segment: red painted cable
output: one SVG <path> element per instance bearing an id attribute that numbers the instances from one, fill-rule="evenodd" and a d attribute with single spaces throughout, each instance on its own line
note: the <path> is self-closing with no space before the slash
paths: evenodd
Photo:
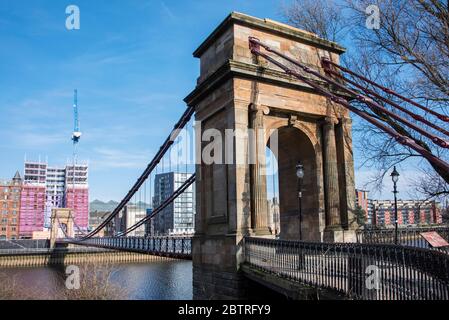
<path id="1" fill-rule="evenodd" d="M 379 110 L 393 118 L 401 122 L 410 128 L 416 131 L 430 139 L 434 143 L 444 148 L 449 148 L 449 142 L 444 140 L 437 136 L 417 126 L 411 122 L 392 112 L 375 102 L 370 98 L 366 96 L 362 95 L 355 91 L 348 88 L 342 84 L 326 76 L 324 76 L 318 72 L 302 64 L 290 57 L 262 43 L 258 39 L 250 37 L 250 46 L 251 50 L 260 52 L 260 47 L 262 47 L 269 52 L 271 52 L 286 60 L 299 67 L 306 72 L 315 76 L 354 96 L 358 100 L 370 106 Z M 287 70 L 291 70 L 288 67 Z"/>
<path id="2" fill-rule="evenodd" d="M 348 109 L 382 130 L 388 134 L 401 144 L 409 147 L 420 154 L 431 163 L 442 168 L 449 171 L 449 164 L 437 157 L 426 149 L 419 145 L 413 140 L 400 134 L 393 129 L 362 111 L 352 106 L 344 99 L 333 94 L 326 88 L 324 88 L 302 75 L 260 51 L 260 46 L 264 47 L 268 51 L 274 53 L 302 68 L 306 72 L 316 76 L 347 91 L 347 88 L 338 83 L 299 63 L 277 51 L 270 48 L 262 43 L 256 38 L 250 37 L 250 49 L 253 54 L 258 55 L 262 57 L 276 65 L 287 73 L 306 83 L 317 91 L 333 101 L 342 105 Z"/>
<path id="3" fill-rule="evenodd" d="M 269 52 L 271 52 L 286 60 L 299 67 L 306 72 L 315 76 L 354 96 L 358 100 L 370 106 L 379 110 L 393 118 L 401 122 L 410 128 L 416 131 L 430 139 L 434 143 L 444 148 L 449 148 L 449 142 L 444 140 L 437 136 L 417 126 L 411 122 L 392 112 L 375 102 L 370 98 L 366 96 L 362 95 L 355 91 L 348 88 L 342 84 L 326 76 L 324 76 L 318 72 L 302 64 L 290 57 L 262 43 L 258 39 L 250 37 L 250 46 L 251 50 L 260 52 L 260 47 L 262 47 Z"/>
<path id="4" fill-rule="evenodd" d="M 377 83 L 352 71 L 337 64 L 327 58 L 323 58 L 326 62 L 336 67 L 342 71 L 350 74 L 380 89 L 389 94 L 391 94 L 429 113 L 437 117 L 441 120 L 445 122 L 449 122 L 449 117 L 436 112 L 435 111 L 424 106 L 410 99 L 403 96 L 396 92 Z"/>
<path id="5" fill-rule="evenodd" d="M 345 77 L 341 74 L 335 71 L 328 68 L 324 65 L 325 72 L 340 78 L 346 82 L 349 83 L 368 94 L 370 94 L 375 97 L 389 104 L 405 113 L 409 115 L 414 119 L 421 122 L 434 129 L 448 136 L 449 136 L 449 132 L 448 131 L 420 116 L 406 109 L 394 102 L 367 88 Z"/>

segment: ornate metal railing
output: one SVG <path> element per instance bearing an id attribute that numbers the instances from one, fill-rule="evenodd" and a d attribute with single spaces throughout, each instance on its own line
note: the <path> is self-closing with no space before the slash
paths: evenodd
<path id="1" fill-rule="evenodd" d="M 48 240 L 40 240 L 22 239 L 18 239 L 16 240 L 0 240 L 0 250 L 9 249 L 18 249 L 16 250 L 25 249 L 23 250 L 30 249 L 43 249 L 50 248 L 50 241 Z"/>
<path id="2" fill-rule="evenodd" d="M 125 251 L 144 253 L 148 254 L 190 259 L 191 255 L 191 237 L 151 237 L 147 238 L 143 237 L 116 237 L 114 238 L 92 238 L 80 242 L 72 240 L 65 240 L 65 242 L 77 245 L 96 247 Z"/>
<path id="3" fill-rule="evenodd" d="M 52 248 L 24 249 L 10 249 L 0 250 L 0 257 L 5 256 L 28 255 L 34 255 L 49 254 L 61 252 L 62 253 L 98 253 L 111 251 L 109 249 L 101 248 L 94 248 L 86 247 L 84 248 L 56 248 L 50 249 Z"/>
<path id="4" fill-rule="evenodd" d="M 399 228 L 398 231 L 398 244 L 408 246 L 423 248 L 431 248 L 425 240 L 420 235 L 420 233 L 434 231 L 448 241 L 449 241 L 449 226 L 436 226 L 434 227 L 421 227 Z M 374 244 L 394 244 L 395 232 L 394 228 L 388 229 L 384 228 L 382 229 L 366 229 L 357 231 L 357 243 Z"/>
<path id="5" fill-rule="evenodd" d="M 244 238 L 244 263 L 258 270 L 293 281 L 309 285 L 318 288 L 334 290 L 355 299 L 380 300 L 449 300 L 449 255 L 430 250 L 394 245 L 386 245 L 313 243 L 253 238 Z"/>

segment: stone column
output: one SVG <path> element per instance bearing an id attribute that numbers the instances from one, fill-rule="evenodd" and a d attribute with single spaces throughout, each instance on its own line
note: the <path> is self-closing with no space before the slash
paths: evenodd
<path id="1" fill-rule="evenodd" d="M 324 241 L 335 241 L 336 239 L 334 232 L 342 230 L 339 203 L 339 181 L 338 177 L 337 154 L 335 135 L 335 125 L 337 121 L 335 118 L 327 117 L 323 126 L 324 150 L 323 154 L 324 158 L 324 182 L 326 217 L 326 227 L 324 237 Z"/>
<path id="2" fill-rule="evenodd" d="M 340 119 L 341 124 L 337 133 L 337 143 L 339 147 L 338 151 L 340 154 L 341 163 L 338 165 L 341 171 L 340 176 L 342 179 L 342 183 L 340 192 L 342 196 L 341 200 L 344 205 L 340 208 L 342 213 L 342 224 L 344 228 L 349 230 L 358 228 L 357 219 L 354 212 L 356 206 L 355 202 L 356 202 L 354 190 L 355 190 L 355 184 L 354 163 L 352 149 L 352 120 L 345 118 Z"/>
<path id="3" fill-rule="evenodd" d="M 259 105 L 251 104 L 250 109 L 250 128 L 254 130 L 250 136 L 250 157 L 249 155 L 251 170 L 251 184 L 252 224 L 253 232 L 257 235 L 272 235 L 269 229 L 268 220 L 267 189 L 266 182 L 266 155 L 265 150 L 264 127 L 263 119 L 265 115 L 269 113 L 269 109 Z"/>

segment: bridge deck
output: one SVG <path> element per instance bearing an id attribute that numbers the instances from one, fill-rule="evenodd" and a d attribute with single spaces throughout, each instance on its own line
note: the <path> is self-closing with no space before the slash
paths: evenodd
<path id="1" fill-rule="evenodd" d="M 191 260 L 191 238 L 157 237 L 146 238 L 140 237 L 129 237 L 125 238 L 93 238 L 85 241 L 65 240 L 62 242 L 80 246 L 85 246 L 131 252 L 153 255 L 173 258 Z"/>
<path id="2" fill-rule="evenodd" d="M 310 243 L 251 238 L 245 238 L 245 262 L 244 271 L 251 270 L 251 276 L 261 278 L 269 285 L 273 286 L 272 281 L 266 281 L 271 277 L 275 277 L 291 283 L 281 288 L 288 288 L 300 284 L 341 293 L 351 298 L 375 300 L 447 300 L 449 296 L 449 255 L 430 250 L 391 245 L 336 244 L 324 243 Z"/>

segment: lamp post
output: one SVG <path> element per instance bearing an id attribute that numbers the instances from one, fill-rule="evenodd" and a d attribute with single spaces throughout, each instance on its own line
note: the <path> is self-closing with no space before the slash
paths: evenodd
<path id="1" fill-rule="evenodd" d="M 302 181 L 304 177 L 304 167 L 299 161 L 296 167 L 296 175 L 298 179 L 298 192 L 299 212 L 299 240 L 302 240 L 301 228 L 302 226 Z"/>
<path id="2" fill-rule="evenodd" d="M 394 186 L 394 192 L 393 190 L 394 196 L 395 216 L 395 244 L 398 244 L 398 215 L 397 196 L 397 192 L 398 194 L 397 188 L 397 184 L 400 175 L 396 169 L 396 165 L 391 175 Z"/>

